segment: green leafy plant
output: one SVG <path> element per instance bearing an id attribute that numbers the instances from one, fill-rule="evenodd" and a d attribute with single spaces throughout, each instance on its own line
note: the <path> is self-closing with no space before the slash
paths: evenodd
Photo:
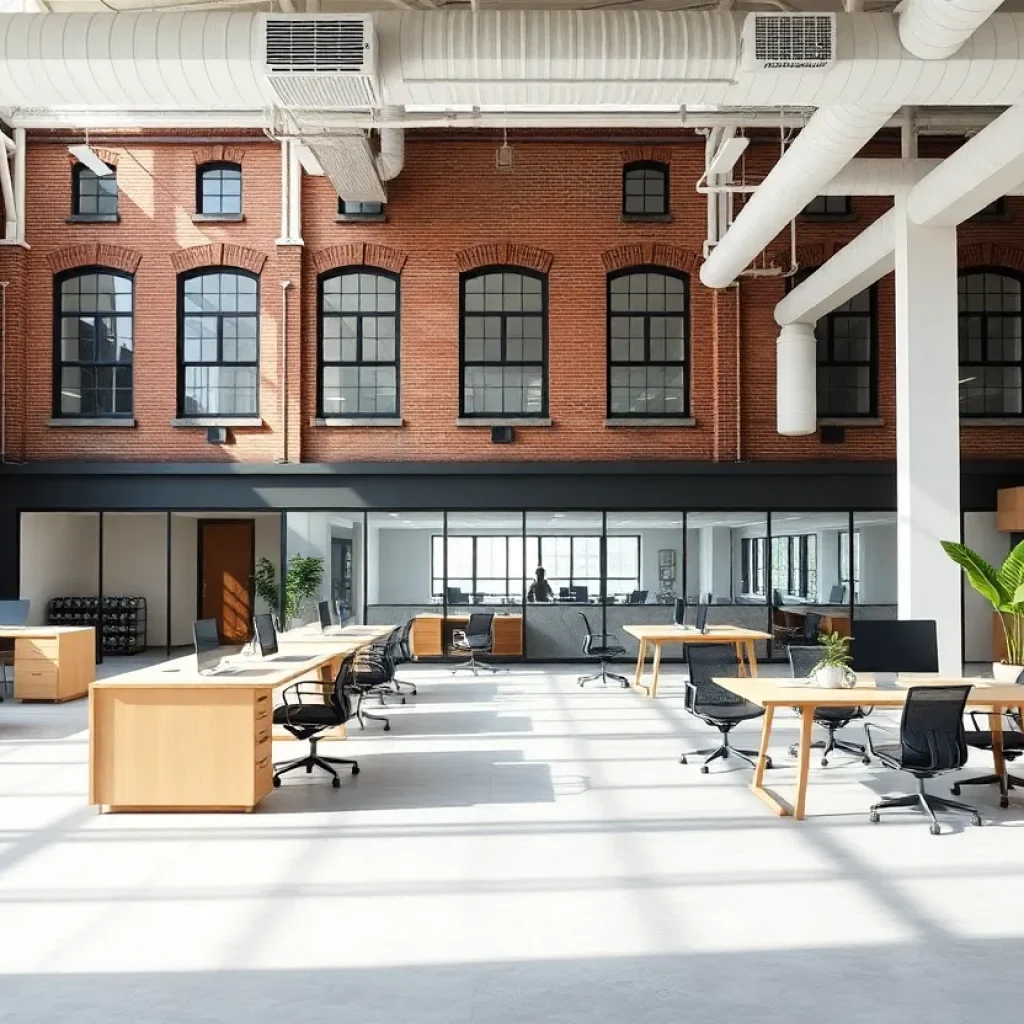
<path id="1" fill-rule="evenodd" d="M 852 637 L 843 636 L 836 632 L 819 634 L 818 642 L 823 648 L 821 660 L 818 667 L 832 667 L 847 668 L 851 660 L 849 645 Z"/>
<path id="2" fill-rule="evenodd" d="M 972 588 L 987 599 L 999 614 L 1006 642 L 1006 664 L 1024 665 L 1024 540 L 1016 545 L 998 569 L 989 563 L 974 551 L 961 543 L 941 541 L 943 549 L 963 569 Z"/>
<path id="3" fill-rule="evenodd" d="M 254 577 L 254 587 L 256 595 L 267 607 L 273 613 L 277 614 L 279 602 L 279 592 L 275 565 L 269 559 L 262 557 L 258 560 Z"/>
<path id="4" fill-rule="evenodd" d="M 286 620 L 290 621 L 301 614 L 304 605 L 310 598 L 319 593 L 322 583 L 324 568 L 324 560 L 316 557 L 296 555 L 290 559 L 285 577 L 285 610 Z"/>

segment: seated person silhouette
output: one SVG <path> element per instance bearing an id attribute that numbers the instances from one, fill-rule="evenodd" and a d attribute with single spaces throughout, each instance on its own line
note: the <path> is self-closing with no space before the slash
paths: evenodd
<path id="1" fill-rule="evenodd" d="M 535 575 L 535 579 L 531 584 L 528 590 L 527 596 L 527 600 L 531 602 L 550 602 L 553 597 L 553 592 L 545 577 L 545 571 L 543 567 L 537 567 Z"/>

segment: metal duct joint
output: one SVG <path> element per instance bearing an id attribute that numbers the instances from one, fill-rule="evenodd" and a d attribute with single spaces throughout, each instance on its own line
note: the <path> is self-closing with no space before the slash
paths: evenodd
<path id="1" fill-rule="evenodd" d="M 377 160 L 377 168 L 382 181 L 389 181 L 396 177 L 403 169 L 405 157 L 405 128 L 380 127 L 380 150 Z M 381 114 L 382 119 L 401 119 L 405 112 L 402 106 L 389 106 L 382 109 Z"/>
<path id="2" fill-rule="evenodd" d="M 899 31 L 901 43 L 912 55 L 925 60 L 937 60 L 951 57 L 1000 6 L 1003 0 L 908 0 L 899 17 Z"/>

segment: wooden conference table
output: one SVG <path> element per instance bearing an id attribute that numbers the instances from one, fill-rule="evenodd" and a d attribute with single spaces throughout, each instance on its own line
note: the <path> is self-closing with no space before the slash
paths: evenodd
<path id="1" fill-rule="evenodd" d="M 756 641 L 773 639 L 769 633 L 732 625 L 709 626 L 707 633 L 701 633 L 693 627 L 683 627 L 672 624 L 623 626 L 624 631 L 639 640 L 639 649 L 634 681 L 634 687 L 643 691 L 651 698 L 656 698 L 663 644 L 698 644 L 709 643 L 732 644 L 735 649 L 741 672 L 746 676 L 757 677 L 757 663 L 754 645 Z M 644 665 L 649 648 L 653 648 L 652 678 L 649 684 L 643 682 Z"/>
<path id="2" fill-rule="evenodd" d="M 973 685 L 967 706 L 989 713 L 993 739 L 993 755 L 996 773 L 1001 774 L 1004 768 L 1001 739 L 1002 733 L 1002 711 L 1018 707 L 1024 714 L 1024 687 L 1014 684 L 999 684 L 990 679 L 958 679 L 906 675 L 890 685 L 878 685 L 869 677 L 859 677 L 856 687 L 831 689 L 796 684 L 789 678 L 716 678 L 713 682 L 764 708 L 761 744 L 751 788 L 776 814 L 800 820 L 804 819 L 809 772 L 811 736 L 816 708 L 829 706 L 902 707 L 909 687 L 923 685 Z M 797 709 L 801 718 L 795 798 L 791 805 L 764 787 L 765 764 L 770 745 L 774 713 L 778 707 Z"/>
<path id="3" fill-rule="evenodd" d="M 334 678 L 343 656 L 388 634 L 395 627 L 383 626 L 353 635 L 319 636 L 319 642 L 287 640 L 283 633 L 279 653 L 266 659 L 239 657 L 227 659 L 234 672 L 200 675 L 194 654 L 91 683 L 90 690 L 89 803 L 111 811 L 249 811 L 273 789 L 272 724 L 275 691 L 296 680 L 312 675 L 326 683 Z"/>
<path id="4" fill-rule="evenodd" d="M 86 696 L 91 682 L 95 679 L 96 659 L 96 632 L 93 627 L 49 626 L 0 627 L 0 638 L 14 639 L 14 697 L 24 701 L 46 701 L 61 702 Z"/>

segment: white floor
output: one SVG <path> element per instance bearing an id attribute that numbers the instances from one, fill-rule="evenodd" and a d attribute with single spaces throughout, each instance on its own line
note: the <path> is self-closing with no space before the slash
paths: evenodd
<path id="1" fill-rule="evenodd" d="M 1024 794 L 1002 812 L 990 787 L 964 790 L 987 820 L 980 830 L 952 820 L 942 837 L 931 837 L 921 817 L 898 811 L 871 826 L 866 810 L 878 793 L 910 788 L 909 780 L 841 758 L 813 771 L 807 822 L 776 819 L 748 790 L 749 770 L 717 762 L 707 777 L 676 762 L 681 750 L 710 744 L 717 735 L 684 713 L 678 669 L 669 669 L 656 703 L 616 688 L 577 689 L 574 666 L 512 668 L 494 677 L 453 677 L 441 668 L 406 668 L 421 690 L 413 705 L 393 711 L 390 734 L 374 726 L 345 744 L 324 744 L 323 751 L 358 755 L 363 771 L 334 791 L 320 776 L 294 776 L 251 815 L 99 816 L 86 805 L 86 702 L 57 706 L 0 704 L 0 1022 L 272 1022 L 370 1024 L 526 1024 L 556 1022 L 635 1024 L 961 1022 L 1019 1016 L 1024 928 Z M 786 790 L 794 776 L 785 748 L 795 737 L 795 718 L 778 720 L 772 784 Z M 758 724 L 737 730 L 742 745 L 756 746 Z M 281 742 L 274 753 L 283 760 L 299 747 Z"/>

